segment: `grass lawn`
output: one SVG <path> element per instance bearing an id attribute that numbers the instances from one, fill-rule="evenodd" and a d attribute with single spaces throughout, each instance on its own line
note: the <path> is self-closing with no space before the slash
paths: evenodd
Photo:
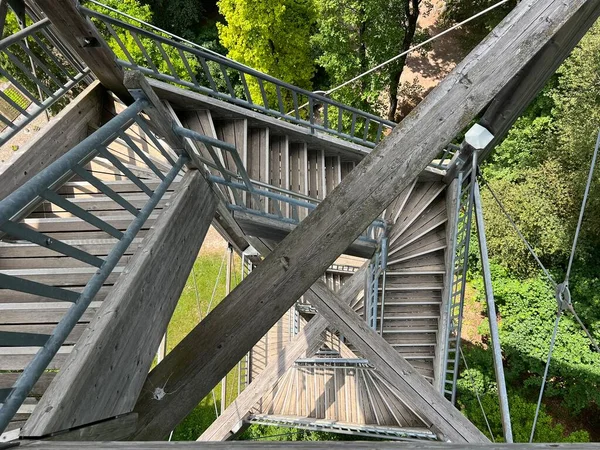
<path id="1" fill-rule="evenodd" d="M 205 317 L 208 311 L 213 309 L 225 297 L 226 261 L 223 260 L 223 254 L 216 253 L 202 256 L 197 259 L 194 265 L 194 269 L 187 282 L 168 328 L 167 337 L 167 351 L 171 351 L 199 322 L 201 318 Z M 214 390 L 214 398 L 211 394 L 201 401 L 194 411 L 175 429 L 172 440 L 196 440 L 202 433 L 216 419 L 215 408 L 215 400 L 219 410 L 221 403 L 221 382 Z M 227 376 L 227 405 L 237 396 L 238 388 L 238 376 L 237 367 Z M 237 254 L 234 258 L 234 267 L 232 273 L 232 287 L 239 283 L 241 262 Z"/>

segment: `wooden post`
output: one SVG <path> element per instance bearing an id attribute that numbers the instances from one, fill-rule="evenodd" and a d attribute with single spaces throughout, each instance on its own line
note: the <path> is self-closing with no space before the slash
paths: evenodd
<path id="1" fill-rule="evenodd" d="M 328 325 L 327 321 L 322 315 L 318 314 L 308 322 L 301 332 L 282 348 L 277 359 L 268 364 L 260 374 L 232 403 L 211 425 L 200 437 L 200 441 L 223 441 L 234 435 L 242 420 L 286 371 L 290 368 L 297 359 L 303 357 L 309 357 L 317 351 L 323 342 L 322 336 Z M 364 287 L 364 281 L 367 265 L 363 265 L 341 288 L 338 294 L 341 299 L 348 304 L 353 301 Z"/>
<path id="2" fill-rule="evenodd" d="M 186 173 L 167 207 L 163 212 L 111 291 L 58 374 L 40 401 L 23 430 L 22 436 L 41 436 L 131 412 L 138 397 L 151 399 L 165 394 L 158 391 L 163 385 L 141 390 L 157 350 L 213 217 L 216 201 L 210 186 L 198 171 L 193 170 Z M 166 392 L 171 393 L 167 385 Z"/>
<path id="3" fill-rule="evenodd" d="M 151 372 L 146 383 L 146 389 L 166 385 L 171 394 L 158 401 L 142 395 L 135 409 L 139 414 L 139 428 L 133 439 L 161 439 L 194 408 L 226 374 L 358 236 L 426 167 L 429 163 L 494 97 L 510 80 L 583 5 L 596 0 L 523 0 L 487 38 L 384 140 L 378 145 L 310 215 L 223 301 Z M 450 432 L 447 420 L 458 414 L 429 386 L 431 391 L 424 391 L 429 398 L 428 419 L 445 432 Z M 465 429 L 465 438 L 480 441 L 481 436 Z M 464 419 L 457 418 L 457 424 L 463 424 Z"/>
<path id="4" fill-rule="evenodd" d="M 117 95 L 121 100 L 127 104 L 131 103 L 132 98 L 123 83 L 124 73 L 122 68 L 118 65 L 114 54 L 92 23 L 83 16 L 77 9 L 78 2 L 74 0 L 35 0 L 36 3 L 50 20 L 57 31 L 62 41 L 68 45 L 82 60 L 90 69 L 103 85 Z"/>

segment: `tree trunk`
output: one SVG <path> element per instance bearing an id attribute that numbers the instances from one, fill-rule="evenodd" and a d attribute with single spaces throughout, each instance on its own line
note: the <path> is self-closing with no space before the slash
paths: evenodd
<path id="1" fill-rule="evenodd" d="M 420 12 L 419 7 L 421 0 L 405 0 L 405 19 L 403 24 L 404 32 L 404 37 L 400 51 L 402 53 L 408 50 L 411 46 L 415 35 L 418 17 Z M 394 121 L 398 105 L 398 90 L 402 73 L 406 63 L 407 55 L 403 55 L 395 64 L 395 67 L 390 74 L 389 81 L 389 98 L 388 119 Z"/>

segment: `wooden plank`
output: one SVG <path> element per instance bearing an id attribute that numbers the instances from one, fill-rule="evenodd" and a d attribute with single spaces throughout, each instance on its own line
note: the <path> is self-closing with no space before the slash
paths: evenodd
<path id="1" fill-rule="evenodd" d="M 21 149 L 13 153 L 7 161 L 0 164 L 0 201 L 53 162 L 86 137 L 89 123 L 99 124 L 101 112 L 105 94 L 104 89 L 100 83 L 96 81 L 89 86 L 81 93 L 65 108 L 45 126 L 43 130 L 39 133 Z"/>
<path id="2" fill-rule="evenodd" d="M 324 441 L 317 441 L 279 442 L 262 440 L 260 441 L 240 441 L 213 443 L 177 441 L 169 442 L 84 442 L 80 441 L 66 442 L 36 441 L 20 441 L 21 446 L 34 450 L 76 449 L 83 448 L 106 450 L 138 450 L 142 449 L 153 450 L 169 448 L 169 449 L 220 450 L 243 449 L 258 450 L 267 449 L 278 450 L 282 449 L 301 450 L 340 450 L 349 448 L 348 442 Z M 600 443 L 562 443 L 540 444 L 512 444 L 496 443 L 483 445 L 471 444 L 460 445 L 460 448 L 466 450 L 521 450 L 584 449 L 596 450 L 600 448 Z M 396 450 L 400 449 L 413 450 L 427 450 L 456 449 L 456 444 L 435 442 L 413 442 L 371 441 L 367 442 L 351 441 L 351 447 L 358 450 Z"/>
<path id="3" fill-rule="evenodd" d="M 322 316 L 318 315 L 311 319 L 305 327 L 281 349 L 276 358 L 264 368 L 262 372 L 232 403 L 211 425 L 200 437 L 199 440 L 206 441 L 215 441 L 224 440 L 232 436 L 237 425 L 254 406 L 258 404 L 262 397 L 293 364 L 298 358 L 311 355 L 317 351 L 322 342 L 322 335 L 327 327 L 327 322 Z M 355 298 L 364 287 L 364 278 L 366 271 L 366 266 L 362 266 L 342 287 L 339 293 L 340 297 L 349 303 Z M 307 394 L 303 393 L 303 398 Z"/>
<path id="4" fill-rule="evenodd" d="M 276 242 L 280 242 L 297 227 L 297 225 L 272 218 L 244 212 L 240 211 L 234 211 L 233 216 L 246 235 L 268 239 Z M 344 250 L 344 254 L 363 258 L 370 259 L 376 250 L 376 244 L 357 239 L 348 248 Z"/>
<path id="5" fill-rule="evenodd" d="M 122 416 L 97 423 L 92 425 L 70 430 L 52 435 L 46 439 L 50 441 L 101 441 L 109 439 L 115 439 L 124 438 L 134 430 L 137 420 L 137 414 L 134 413 L 130 414 L 126 414 Z"/>
<path id="6" fill-rule="evenodd" d="M 47 388 L 50 384 L 56 373 L 52 372 L 44 372 L 41 376 L 32 389 L 28 395 L 32 397 L 41 397 Z M 10 388 L 14 385 L 18 378 L 22 374 L 18 373 L 0 373 L 0 389 L 6 388 Z"/>
<path id="7" fill-rule="evenodd" d="M 286 135 L 295 142 L 306 142 L 313 148 L 325 149 L 332 154 L 336 153 L 358 160 L 370 152 L 369 148 L 335 137 L 329 134 L 292 124 L 258 112 L 213 98 L 167 83 L 152 79 L 147 80 L 161 99 L 168 100 L 178 110 L 180 115 L 184 116 L 191 110 L 210 109 L 217 118 L 243 118 L 249 121 L 249 127 L 268 128 L 277 134 Z"/>
<path id="8" fill-rule="evenodd" d="M 126 273 L 104 301 L 92 324 L 82 337 L 76 351 L 64 370 L 60 372 L 40 402 L 41 407 L 36 410 L 24 428 L 23 436 L 40 436 L 130 412 L 135 404 L 157 349 L 212 219 L 216 203 L 212 190 L 199 171 L 188 171 L 169 205 L 160 217 L 139 251 L 125 269 Z M 150 398 L 153 391 L 142 394 Z M 88 408 L 92 401 L 95 408 Z M 102 382 L 97 380 L 100 373 Z"/>
<path id="9" fill-rule="evenodd" d="M 69 46 L 91 70 L 105 87 L 110 90 L 126 103 L 132 102 L 132 98 L 123 83 L 123 70 L 116 62 L 116 58 L 114 54 L 92 23 L 79 13 L 76 3 L 70 0 L 36 0 L 36 3 L 51 21 L 63 43 Z"/>
<path id="10" fill-rule="evenodd" d="M 587 0 L 523 0 L 491 34 L 384 140 L 357 167 L 262 263 L 193 330 L 182 341 L 150 374 L 146 383 L 148 389 L 166 384 L 171 394 L 158 401 L 142 396 L 135 408 L 140 416 L 138 432 L 132 438 L 160 439 L 173 429 L 272 326 L 332 263 L 385 208 L 400 193 L 418 176 L 429 163 L 489 102 L 504 86 L 538 51 Z M 455 411 L 442 402 L 437 409 L 427 410 L 438 426 L 444 427 Z M 431 395 L 437 399 L 440 395 L 427 383 Z M 468 434 L 469 438 L 479 442 L 481 434 Z M 462 442 L 460 433 L 449 431 Z"/>

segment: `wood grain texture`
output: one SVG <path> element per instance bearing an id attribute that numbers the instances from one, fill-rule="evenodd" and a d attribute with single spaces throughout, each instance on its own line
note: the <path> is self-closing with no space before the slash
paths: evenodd
<path id="1" fill-rule="evenodd" d="M 171 394 L 159 402 L 142 396 L 135 409 L 140 414 L 139 428 L 133 439 L 155 439 L 163 437 L 194 408 L 197 404 L 314 282 L 348 246 L 425 168 L 429 163 L 492 99 L 505 85 L 540 49 L 586 1 L 538 0 L 523 0 L 507 17 L 408 117 L 355 168 L 329 196 L 223 301 L 151 372 L 146 383 L 147 387 L 166 385 Z M 448 411 L 444 403 L 435 403 L 429 411 L 436 420 Z M 448 425 L 442 416 L 437 426 Z M 479 439 L 481 435 L 469 434 L 468 438 Z"/>
<path id="2" fill-rule="evenodd" d="M 89 124 L 99 124 L 104 97 L 104 89 L 100 83 L 96 81 L 79 94 L 72 102 L 55 117 L 29 142 L 21 149 L 13 154 L 8 160 L 0 165 L 0 200 L 1 200 L 68 151 L 86 137 Z"/>
<path id="3" fill-rule="evenodd" d="M 308 299 L 336 330 L 343 334 L 363 356 L 367 358 L 384 377 L 403 395 L 404 399 L 418 415 L 431 424 L 431 428 L 439 435 L 453 442 L 488 442 L 486 437 L 427 381 L 377 333 L 372 329 L 336 294 L 329 290 L 323 282 L 316 282 L 307 294 Z"/>
<path id="4" fill-rule="evenodd" d="M 175 449 L 220 450 L 253 449 L 260 450 L 264 449 L 313 450 L 346 449 L 350 447 L 348 442 L 325 441 L 321 442 L 284 442 L 262 441 L 204 442 L 187 442 L 183 441 L 161 442 L 75 442 L 21 441 L 21 446 L 29 449 L 42 450 L 69 449 L 89 448 L 107 450 L 134 450 L 145 449 L 149 450 L 162 449 Z M 438 450 L 442 449 L 465 450 L 524 450 L 579 449 L 583 450 L 588 449 L 595 450 L 600 449 L 600 443 L 590 443 L 516 444 L 493 443 L 485 444 L 459 444 L 428 442 L 381 442 L 373 441 L 369 442 L 351 441 L 351 448 L 369 450 L 396 450 L 400 449 L 413 450 Z"/>
<path id="5" fill-rule="evenodd" d="M 140 249 L 124 270 L 124 274 L 107 297 L 64 368 L 54 380 L 24 429 L 23 435 L 40 436 L 130 412 L 138 398 L 158 346 L 213 217 L 216 201 L 210 187 L 199 172 L 193 170 L 186 173 L 169 205 L 161 215 Z M 146 390 L 141 396 L 151 398 L 154 389 Z"/>

